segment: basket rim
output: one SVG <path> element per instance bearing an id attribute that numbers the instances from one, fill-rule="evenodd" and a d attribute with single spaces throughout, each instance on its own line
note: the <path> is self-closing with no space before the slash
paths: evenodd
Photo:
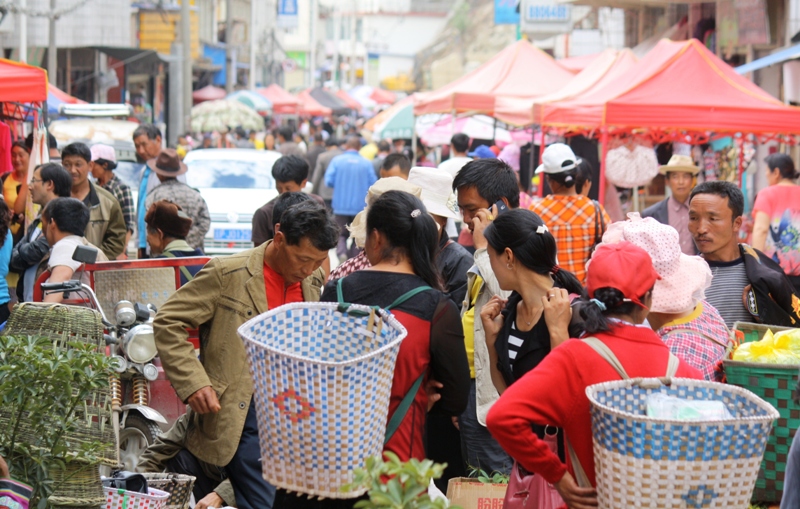
<path id="1" fill-rule="evenodd" d="M 796 364 L 781 364 L 763 363 L 743 361 L 739 361 L 731 359 L 723 359 L 723 365 L 732 365 L 744 367 L 774 368 L 783 369 L 789 369 L 793 370 L 798 371 L 800 370 L 800 363 Z"/>
<path id="2" fill-rule="evenodd" d="M 377 311 L 385 322 L 399 331 L 398 336 L 388 343 L 367 354 L 358 356 L 345 361 L 337 362 L 324 360 L 303 356 L 277 349 L 244 335 L 256 323 L 288 310 L 299 309 L 323 309 L 338 312 L 338 303 L 330 302 L 303 302 L 286 304 L 263 313 L 247 321 L 237 329 L 237 333 L 244 341 L 265 349 L 271 352 L 294 360 L 311 363 L 322 366 L 333 367 L 340 367 L 358 363 L 394 348 L 406 338 L 408 334 L 407 330 L 397 319 L 394 315 L 382 308 L 378 308 Z M 352 304 L 347 308 L 370 313 L 374 308 L 365 305 Z"/>
<path id="3" fill-rule="evenodd" d="M 149 500 L 158 501 L 168 499 L 171 495 L 170 493 L 156 488 L 152 488 L 148 487 L 148 494 L 127 490 L 123 490 L 116 488 L 104 486 L 104 490 L 107 494 L 118 495 L 120 490 L 131 494 L 130 496 L 141 498 L 145 498 Z"/>
<path id="4" fill-rule="evenodd" d="M 729 425 L 737 423 L 757 423 L 776 420 L 780 418 L 779 412 L 769 403 L 750 391 L 734 385 L 695 379 L 672 377 L 669 384 L 692 386 L 698 386 L 712 388 L 719 386 L 738 394 L 752 401 L 765 411 L 768 415 L 758 416 L 738 417 L 730 419 L 685 420 L 663 419 L 622 411 L 596 401 L 595 394 L 600 391 L 628 387 L 639 381 L 650 381 L 654 380 L 660 382 L 660 378 L 636 378 L 598 383 L 587 387 L 585 392 L 591 406 L 605 412 L 631 420 L 646 423 L 670 424 L 682 426 L 709 425 Z"/>

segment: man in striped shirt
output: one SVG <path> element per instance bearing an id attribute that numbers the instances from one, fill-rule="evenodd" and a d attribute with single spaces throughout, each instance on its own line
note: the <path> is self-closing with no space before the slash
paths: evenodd
<path id="1" fill-rule="evenodd" d="M 800 325 L 800 299 L 795 295 L 791 284 L 782 271 L 781 267 L 764 254 L 744 244 L 738 244 L 738 234 L 743 220 L 744 196 L 735 184 L 724 181 L 712 181 L 699 184 L 691 193 L 689 205 L 689 229 L 700 253 L 708 263 L 713 275 L 711 287 L 706 290 L 706 300 L 717 309 L 730 329 L 736 321 L 755 322 L 796 327 Z"/>

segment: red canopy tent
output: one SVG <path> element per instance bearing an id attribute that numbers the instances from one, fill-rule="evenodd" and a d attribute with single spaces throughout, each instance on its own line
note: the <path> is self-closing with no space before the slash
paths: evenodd
<path id="1" fill-rule="evenodd" d="M 563 67 L 573 73 L 579 73 L 589 66 L 595 59 L 601 55 L 601 53 L 595 53 L 593 54 L 559 59 L 555 61 Z"/>
<path id="2" fill-rule="evenodd" d="M 477 69 L 463 77 L 437 90 L 427 93 L 415 94 L 414 115 L 434 113 L 480 113 L 490 115 L 494 114 L 495 102 L 498 97 L 532 98 L 553 92 L 563 86 L 573 77 L 573 73 L 560 66 L 554 59 L 525 40 L 520 40 L 506 48 Z"/>
<path id="3" fill-rule="evenodd" d="M 750 133 L 764 135 L 800 134 L 800 108 L 785 105 L 739 74 L 712 53 L 698 40 L 675 42 L 664 39 L 631 69 L 614 80 L 575 99 L 541 105 L 541 124 L 543 129 L 556 128 L 564 132 L 598 132 L 602 140 L 601 175 L 603 174 L 609 134 L 620 131 L 647 131 L 655 141 L 692 136 L 697 142 L 707 139 L 709 133 Z M 600 197 L 605 186 L 605 178 L 600 178 Z"/>
<path id="4" fill-rule="evenodd" d="M 43 102 L 47 101 L 48 85 L 46 71 L 41 68 L 0 58 L 0 102 L 11 102 L 22 103 Z"/>
<path id="5" fill-rule="evenodd" d="M 192 92 L 192 97 L 194 105 L 207 101 L 218 100 L 225 99 L 227 95 L 226 91 L 222 88 L 211 85 L 208 85 L 204 87 Z"/>
<path id="6" fill-rule="evenodd" d="M 338 98 L 342 100 L 349 108 L 355 111 L 360 111 L 363 109 L 363 105 L 357 101 L 351 96 L 343 90 L 338 90 L 335 94 Z"/>
<path id="7" fill-rule="evenodd" d="M 307 116 L 328 116 L 332 114 L 332 109 L 323 106 L 312 97 L 309 89 L 301 91 L 297 96 L 297 99 L 301 101 L 301 105 L 297 113 L 297 114 Z"/>
<path id="8" fill-rule="evenodd" d="M 53 85 L 48 83 L 48 88 L 49 94 L 51 94 L 59 100 L 64 103 L 69 104 L 86 104 L 86 102 L 70 95 Z"/>
<path id="9" fill-rule="evenodd" d="M 302 101 L 288 92 L 277 84 L 272 84 L 267 87 L 258 89 L 255 91 L 272 102 L 273 106 L 273 113 L 278 114 L 285 114 L 294 115 L 298 114 L 302 105 Z"/>

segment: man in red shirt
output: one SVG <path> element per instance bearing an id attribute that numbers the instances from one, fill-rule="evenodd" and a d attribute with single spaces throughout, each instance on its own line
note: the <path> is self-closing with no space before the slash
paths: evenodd
<path id="1" fill-rule="evenodd" d="M 272 509 L 276 489 L 262 479 L 256 415 L 252 400 L 253 384 L 242 340 L 237 336 L 237 329 L 249 319 L 286 303 L 305 301 L 318 301 L 325 276 L 321 266 L 338 240 L 338 227 L 322 206 L 313 202 L 304 202 L 290 207 L 282 213 L 280 224 L 273 240 L 253 249 L 230 256 L 214 258 L 188 283 L 180 288 L 160 309 L 154 322 L 155 338 L 161 361 L 167 376 L 181 399 L 189 404 L 195 414 L 186 432 L 185 448 L 201 462 L 224 467 L 235 493 L 236 506 L 241 509 Z M 189 341 L 186 329 L 199 329 L 201 340 L 199 359 Z M 204 500 L 205 507 L 220 507 L 221 500 Z"/>

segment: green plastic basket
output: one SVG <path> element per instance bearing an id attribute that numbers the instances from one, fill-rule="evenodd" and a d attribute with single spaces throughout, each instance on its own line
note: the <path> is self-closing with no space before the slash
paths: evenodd
<path id="1" fill-rule="evenodd" d="M 783 491 L 787 457 L 795 432 L 800 426 L 800 407 L 793 399 L 794 389 L 798 379 L 798 365 L 784 365 L 753 363 L 725 360 L 724 367 L 728 383 L 751 391 L 772 405 L 778 410 L 780 417 L 773 428 L 766 448 L 753 495 L 753 500 L 760 502 L 779 502 Z"/>
<path id="2" fill-rule="evenodd" d="M 762 340 L 768 329 L 775 333 L 792 328 L 782 326 L 768 325 L 746 322 L 735 322 L 734 325 L 733 330 L 742 332 L 744 336 L 742 343 L 747 343 Z"/>

